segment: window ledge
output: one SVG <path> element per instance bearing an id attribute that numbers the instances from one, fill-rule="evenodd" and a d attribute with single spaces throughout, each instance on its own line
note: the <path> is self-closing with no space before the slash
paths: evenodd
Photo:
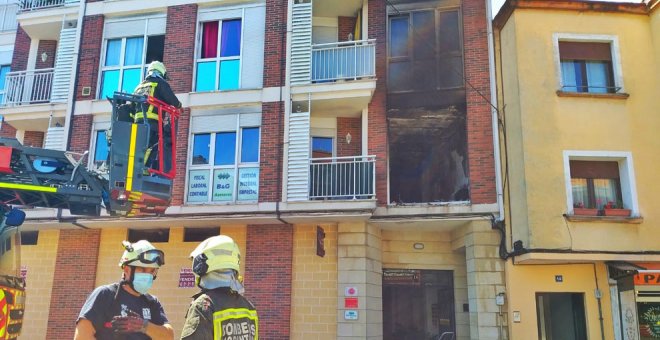
<path id="1" fill-rule="evenodd" d="M 564 216 L 568 221 L 575 222 L 599 222 L 612 223 L 635 224 L 641 224 L 644 219 L 640 216 L 623 217 L 615 216 L 598 216 L 576 215 L 572 215 L 564 214 Z"/>
<path id="2" fill-rule="evenodd" d="M 570 92 L 558 90 L 556 92 L 557 96 L 562 97 L 570 97 L 593 98 L 600 98 L 621 99 L 627 99 L 630 95 L 627 93 L 592 93 L 574 92 Z"/>

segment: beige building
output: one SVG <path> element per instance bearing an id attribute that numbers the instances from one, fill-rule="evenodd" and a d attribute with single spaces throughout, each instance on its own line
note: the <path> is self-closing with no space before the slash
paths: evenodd
<path id="1" fill-rule="evenodd" d="M 660 18 L 657 1 L 638 3 L 563 1 L 507 1 L 495 19 L 500 118 L 507 207 L 503 227 L 505 231 L 502 254 L 509 258 L 505 266 L 507 290 L 506 307 L 511 339 L 654 339 L 660 335 L 657 323 L 660 310 L 657 279 L 660 260 L 660 234 L 656 231 L 660 218 L 657 196 L 660 189 L 655 178 L 660 161 L 658 131 L 660 124 L 658 113 Z"/>

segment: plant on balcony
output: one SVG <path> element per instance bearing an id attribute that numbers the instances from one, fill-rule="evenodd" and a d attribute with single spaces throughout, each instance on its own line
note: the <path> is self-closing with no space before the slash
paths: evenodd
<path id="1" fill-rule="evenodd" d="M 574 215 L 591 216 L 597 216 L 599 211 L 595 208 L 587 208 L 585 207 L 583 202 L 576 202 L 578 203 L 574 203 L 573 211 Z"/>
<path id="2" fill-rule="evenodd" d="M 629 209 L 625 209 L 621 201 L 613 202 L 614 201 L 609 201 L 604 207 L 603 211 L 605 216 L 622 216 L 627 217 L 631 215 L 631 210 Z"/>

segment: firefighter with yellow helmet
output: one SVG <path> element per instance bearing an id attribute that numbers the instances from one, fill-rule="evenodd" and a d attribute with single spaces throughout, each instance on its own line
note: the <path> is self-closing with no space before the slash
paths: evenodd
<path id="1" fill-rule="evenodd" d="M 258 319 L 257 312 L 253 304 L 243 296 L 244 288 L 239 274 L 240 262 L 240 251 L 238 246 L 231 237 L 223 235 L 211 237 L 202 242 L 191 254 L 192 264 L 192 269 L 196 276 L 196 281 L 201 292 L 195 295 L 187 313 L 181 339 L 235 340 L 233 339 L 258 340 Z"/>
<path id="2" fill-rule="evenodd" d="M 123 241 L 124 251 L 119 263 L 122 273 L 120 282 L 98 287 L 90 294 L 80 312 L 75 329 L 74 340 L 101 339 L 174 339 L 174 331 L 167 318 L 160 302 L 156 297 L 147 293 L 156 277 L 159 269 L 164 263 L 164 253 L 145 240 L 141 240 L 135 243 Z"/>

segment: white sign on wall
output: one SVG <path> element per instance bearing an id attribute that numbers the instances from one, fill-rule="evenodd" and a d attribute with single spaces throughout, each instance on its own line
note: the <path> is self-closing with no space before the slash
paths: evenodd
<path id="1" fill-rule="evenodd" d="M 235 169 L 218 169 L 214 171 L 213 197 L 212 198 L 213 201 L 233 201 L 234 181 L 234 177 Z"/>
<path id="2" fill-rule="evenodd" d="M 209 183 L 209 170 L 191 170 L 189 175 L 188 192 L 188 202 L 204 202 L 208 201 Z"/>
<path id="3" fill-rule="evenodd" d="M 238 200 L 243 201 L 254 201 L 258 200 L 259 182 L 259 168 L 239 168 L 238 195 Z"/>

